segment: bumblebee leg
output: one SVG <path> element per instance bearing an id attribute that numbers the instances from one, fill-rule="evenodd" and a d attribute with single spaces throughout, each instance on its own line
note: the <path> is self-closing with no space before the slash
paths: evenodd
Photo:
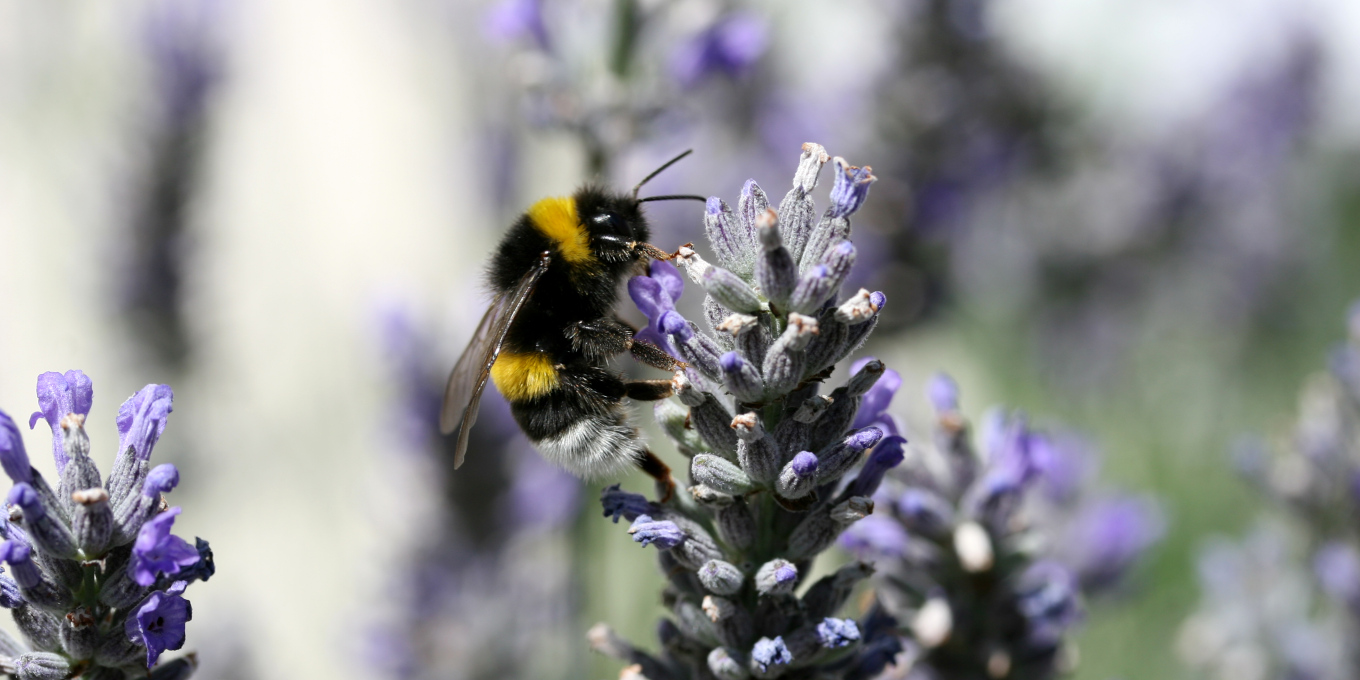
<path id="1" fill-rule="evenodd" d="M 634 359 L 648 366 L 672 372 L 685 367 L 686 364 L 672 357 L 659 347 L 648 342 L 634 339 L 629 349 Z"/>
<path id="2" fill-rule="evenodd" d="M 666 252 L 653 245 L 646 243 L 636 242 L 631 245 L 633 249 L 640 252 L 648 257 L 657 260 L 670 260 L 676 256 Z"/>
<path id="3" fill-rule="evenodd" d="M 567 327 L 565 334 L 574 351 L 584 355 L 593 360 L 604 360 L 630 350 L 634 330 L 614 319 L 602 317 L 591 321 L 578 321 Z"/>
<path id="4" fill-rule="evenodd" d="M 669 467 L 649 450 L 645 450 L 643 458 L 637 463 L 639 468 L 655 480 L 658 495 L 662 504 L 667 503 L 672 499 L 676 486 Z"/>
<path id="5" fill-rule="evenodd" d="M 668 379 L 662 380 L 647 380 L 629 381 L 624 383 L 624 396 L 637 401 L 655 401 L 670 397 L 673 393 L 672 381 Z"/>

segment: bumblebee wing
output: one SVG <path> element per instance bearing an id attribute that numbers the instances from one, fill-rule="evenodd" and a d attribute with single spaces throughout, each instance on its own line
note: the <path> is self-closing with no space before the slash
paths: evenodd
<path id="1" fill-rule="evenodd" d="M 441 433 L 449 434 L 458 426 L 459 432 L 454 461 L 455 470 L 462 465 L 465 456 L 471 429 L 477 418 L 481 394 L 511 326 L 551 262 L 550 256 L 546 251 L 532 270 L 525 273 L 511 291 L 497 297 L 477 328 L 468 346 L 453 369 L 446 387 L 440 418 Z"/>

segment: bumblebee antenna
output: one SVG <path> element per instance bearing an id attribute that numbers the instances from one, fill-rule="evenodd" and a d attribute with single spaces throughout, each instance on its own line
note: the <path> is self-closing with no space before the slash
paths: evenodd
<path id="1" fill-rule="evenodd" d="M 632 190 L 632 197 L 636 200 L 640 188 L 672 165 L 689 155 L 693 152 L 693 149 L 688 149 L 665 163 L 640 181 Z"/>
<path id="2" fill-rule="evenodd" d="M 652 196 L 640 199 L 636 202 L 641 203 L 656 201 L 677 200 L 693 200 L 703 202 L 707 202 L 707 198 L 697 195 L 661 195 L 657 196 Z"/>

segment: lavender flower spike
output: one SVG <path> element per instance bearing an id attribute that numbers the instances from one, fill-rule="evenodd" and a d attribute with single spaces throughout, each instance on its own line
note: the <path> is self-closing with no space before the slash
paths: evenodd
<path id="1" fill-rule="evenodd" d="M 819 144 L 804 145 L 792 189 L 776 212 L 754 181 L 746 183 L 734 213 L 720 200 L 709 200 L 706 227 L 721 267 L 709 264 L 691 247 L 680 248 L 677 257 L 693 279 L 709 291 L 704 310 L 711 329 L 727 336 L 715 339 L 669 309 L 662 316 L 662 329 L 674 339 L 691 366 L 673 379 L 675 398 L 654 408 L 659 424 L 689 461 L 690 491 L 658 503 L 610 487 L 602 496 L 606 517 L 631 519 L 633 540 L 656 544 L 671 616 L 658 626 L 664 657 L 641 656 L 631 644 L 596 645 L 596 649 L 641 668 L 633 673 L 655 679 L 713 675 L 721 680 L 766 679 L 786 674 L 835 680 L 861 680 L 881 671 L 901 648 L 895 628 L 879 608 L 862 624 L 837 617 L 855 586 L 871 572 L 867 565 L 850 565 L 801 590 L 809 564 L 851 526 L 870 517 L 873 494 L 888 469 L 904 459 L 899 437 L 865 457 L 885 435 L 879 427 L 852 429 L 861 401 L 870 403 L 869 419 L 884 422 L 894 383 L 865 398 L 885 369 L 877 360 L 858 367 L 846 385 L 818 394 L 833 364 L 854 349 L 873 328 L 870 293 L 839 301 L 837 289 L 853 263 L 854 247 L 846 241 L 810 274 L 799 275 L 797 250 L 810 238 L 825 240 L 829 222 L 814 224 L 811 191 L 828 156 Z M 855 326 L 836 320 L 836 309 L 851 304 Z"/>
<path id="2" fill-rule="evenodd" d="M 905 622 L 919 652 L 918 667 L 925 676 L 1052 678 L 1070 630 L 1080 617 L 1079 598 L 1108 587 L 1152 544 L 1143 535 L 1099 540 L 1091 536 L 1075 537 L 1072 526 L 1088 527 L 1087 518 L 1096 517 L 1100 531 L 1116 534 L 1132 525 L 1120 513 L 1113 522 L 1104 511 L 1088 503 L 1055 508 L 1041 491 L 1045 468 L 1037 462 L 1049 448 L 1050 438 L 1031 430 L 1026 419 L 1002 412 L 988 422 L 988 455 L 979 457 L 959 408 L 957 385 L 940 375 L 930 382 L 929 395 L 937 411 L 935 449 L 913 452 L 911 463 L 899 466 L 905 454 L 900 439 L 891 436 L 878 444 L 859 474 L 837 498 L 873 496 L 886 500 L 872 516 L 853 526 L 840 544 L 864 560 L 873 560 L 885 578 L 878 583 L 893 614 Z M 876 427 L 901 379 L 884 371 L 878 382 L 866 388 L 856 425 L 871 417 Z M 1013 620 L 1004 630 L 983 632 L 982 621 Z M 1085 570 L 1108 572 L 1109 580 L 1084 579 Z M 1023 505 L 1026 522 L 1009 521 Z M 910 585 L 897 576 L 910 573 Z"/>
<path id="3" fill-rule="evenodd" d="M 17 482 L 7 495 L 13 512 L 0 529 L 7 540 L 0 547 L 0 560 L 8 563 L 9 574 L 0 578 L 0 603 L 10 608 L 17 627 L 40 653 L 0 635 L 0 666 L 21 678 L 66 678 L 72 675 L 110 680 L 149 676 L 153 680 L 184 680 L 193 670 L 195 664 L 178 659 L 153 668 L 163 652 L 182 648 L 190 609 L 182 594 L 190 583 L 210 578 L 214 569 L 210 545 L 200 538 L 193 547 L 169 532 L 180 508 L 161 513 L 162 495 L 177 486 L 180 473 L 170 464 L 150 469 L 151 449 L 163 430 L 172 397 L 168 386 L 150 385 L 126 401 L 117 418 L 122 449 L 106 487 L 88 452 L 89 438 L 84 428 L 93 389 L 84 374 L 73 370 L 65 374 L 46 373 L 39 380 L 40 416 L 48 419 L 68 456 L 58 495 L 28 462 L 13 422 L 0 413 L 0 462 Z"/>
<path id="4" fill-rule="evenodd" d="M 69 413 L 75 413 L 83 416 L 88 414 L 92 405 L 92 382 L 81 370 L 70 370 L 64 374 L 49 372 L 40 375 L 37 382 L 37 392 L 40 409 L 31 415 L 29 425 L 31 430 L 39 418 L 45 419 L 51 430 L 53 439 L 53 453 L 59 475 L 64 469 L 69 460 L 64 448 L 64 437 L 60 424 L 62 419 Z"/>

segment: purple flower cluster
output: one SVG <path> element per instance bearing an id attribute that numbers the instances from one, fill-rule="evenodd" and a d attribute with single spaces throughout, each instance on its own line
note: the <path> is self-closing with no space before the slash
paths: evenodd
<path id="1" fill-rule="evenodd" d="M 51 428 L 59 480 L 55 491 L 30 463 L 20 432 L 10 416 L 0 411 L 0 465 L 15 484 L 8 494 L 9 515 L 0 526 L 0 560 L 9 566 L 10 576 L 0 576 L 0 605 L 10 609 L 27 646 L 0 633 L 0 666 L 18 677 L 51 680 L 76 676 L 117 679 L 150 675 L 153 679 L 187 678 L 195 666 L 191 655 L 155 666 L 163 651 L 182 649 L 192 608 L 182 594 L 192 581 L 208 580 L 215 571 L 208 542 L 198 539 L 194 547 L 170 532 L 180 508 L 167 508 L 163 495 L 177 486 L 180 477 L 172 464 L 150 465 L 151 452 L 165 428 L 174 397 L 168 385 L 148 385 L 124 402 L 118 411 L 119 450 L 111 475 L 101 482 L 101 474 L 90 458 L 84 424 L 92 403 L 92 382 L 80 371 L 41 374 L 37 388 L 40 410 L 31 416 L 30 428 L 43 418 Z"/>
<path id="2" fill-rule="evenodd" d="M 1204 590 L 1201 606 L 1182 629 L 1182 655 L 1198 667 L 1222 672 L 1245 652 L 1285 671 L 1283 676 L 1327 680 L 1355 677 L 1360 667 L 1360 561 L 1360 457 L 1360 306 L 1358 302 L 1350 311 L 1347 326 L 1351 338 L 1332 354 L 1329 373 L 1310 382 L 1305 390 L 1291 448 L 1274 451 L 1255 442 L 1247 442 L 1235 452 L 1239 469 L 1276 507 L 1303 528 L 1304 542 L 1292 541 L 1275 516 L 1240 543 L 1220 541 L 1207 547 L 1199 563 Z"/>
<path id="3" fill-rule="evenodd" d="M 810 195 L 829 156 L 818 144 L 804 145 L 792 188 L 775 209 L 761 187 L 748 181 L 734 209 L 718 198 L 709 199 L 704 222 L 717 264 L 710 264 L 691 248 L 680 249 L 680 263 L 703 292 L 707 331 L 685 319 L 675 307 L 684 284 L 671 268 L 662 265 L 630 282 L 630 294 L 649 320 L 646 337 L 657 337 L 689 366 L 675 375 L 676 400 L 657 402 L 655 417 L 688 461 L 690 488 L 655 502 L 612 485 L 600 498 L 607 518 L 629 521 L 628 534 L 640 545 L 654 547 L 668 584 L 663 598 L 672 614 L 659 624 L 660 653 L 642 652 L 601 623 L 589 635 L 594 649 L 632 664 L 625 674 L 635 678 L 715 677 L 724 680 L 777 677 L 872 678 L 892 662 L 900 647 L 889 618 L 872 606 L 858 622 L 842 613 L 854 588 L 874 571 L 868 563 L 853 562 L 814 582 L 809 576 L 814 558 L 833 545 L 841 533 L 873 512 L 875 494 L 888 471 L 902 461 L 905 441 L 882 408 L 894 384 L 880 361 L 857 362 L 845 384 L 821 395 L 820 384 L 873 330 L 886 296 L 864 290 L 842 297 L 841 289 L 856 256 L 848 220 L 863 202 L 873 175 L 836 157 L 832 205 L 819 217 Z"/>
<path id="4" fill-rule="evenodd" d="M 1069 629 L 1081 619 L 1080 599 L 1115 585 L 1162 533 L 1158 507 L 1149 499 L 1106 495 L 1089 491 L 1090 454 L 1072 435 L 1036 432 L 1022 415 L 993 410 L 982 422 L 982 449 L 975 449 L 968 425 L 959 409 L 958 386 L 947 375 L 936 375 L 926 388 L 936 412 L 935 447 L 918 449 L 878 489 L 875 502 L 882 511 L 849 528 L 840 544 L 863 559 L 873 559 L 880 572 L 877 582 L 889 612 L 905 623 L 902 630 L 917 657 L 917 668 L 960 677 L 1047 677 L 1057 669 Z M 895 380 L 873 402 L 881 420 L 900 380 Z"/>
<path id="5" fill-rule="evenodd" d="M 382 309 L 379 325 L 395 389 L 394 420 L 399 423 L 406 455 L 385 458 L 396 482 L 406 481 L 413 496 L 431 497 L 413 505 L 429 508 L 422 516 L 396 519 L 420 523 L 419 538 L 408 545 L 392 546 L 391 582 L 385 586 L 387 609 L 363 612 L 372 624 L 366 635 L 366 661 L 385 677 L 402 680 L 509 675 L 550 679 L 575 677 L 580 666 L 567 656 L 548 666 L 524 649 L 569 649 L 576 604 L 572 595 L 570 543 L 562 530 L 578 513 L 581 482 L 536 455 L 512 420 L 507 403 L 494 390 L 483 399 L 480 417 L 471 435 L 470 447 L 475 453 L 456 474 L 449 470 L 455 439 L 439 435 L 438 420 L 447 366 L 435 358 L 433 335 L 404 308 L 395 305 Z"/>

